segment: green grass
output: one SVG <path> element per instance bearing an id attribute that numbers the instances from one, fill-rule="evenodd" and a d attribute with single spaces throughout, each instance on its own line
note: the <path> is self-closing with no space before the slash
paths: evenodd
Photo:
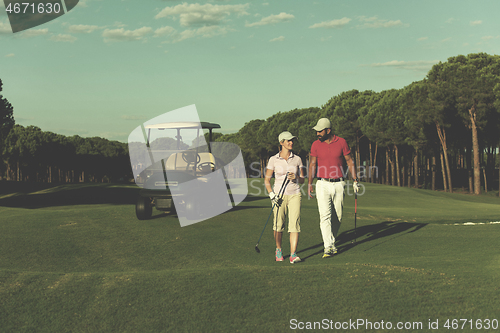
<path id="1" fill-rule="evenodd" d="M 251 196 L 235 209 L 215 218 L 182 228 L 176 218 L 156 211 L 153 220 L 137 221 L 133 203 L 138 190 L 134 186 L 102 185 L 47 186 L 36 188 L 18 188 L 9 183 L 9 189 L 0 190 L 0 332 L 271 332 L 290 331 L 290 321 L 319 322 L 326 319 L 338 322 L 361 319 L 377 322 L 422 322 L 425 332 L 429 321 L 439 319 L 441 332 L 446 319 L 500 319 L 500 225 L 455 225 L 453 223 L 500 221 L 500 199 L 489 196 L 474 196 L 368 184 L 366 194 L 358 196 L 357 245 L 350 244 L 354 237 L 354 197 L 346 195 L 343 221 L 337 243 L 340 253 L 331 259 L 321 259 L 322 246 L 316 201 L 303 198 L 299 255 L 304 261 L 294 265 L 274 262 L 274 247 L 270 223 L 259 245 L 261 253 L 257 254 L 254 248 L 270 211 L 269 198 Z M 262 180 L 251 180 L 250 193 L 257 194 L 257 188 L 262 188 Z M 284 254 L 289 256 L 288 239 L 284 236 Z"/>

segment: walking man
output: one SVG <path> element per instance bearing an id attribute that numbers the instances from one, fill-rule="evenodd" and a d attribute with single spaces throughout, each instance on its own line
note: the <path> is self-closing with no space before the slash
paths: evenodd
<path id="1" fill-rule="evenodd" d="M 320 219 L 320 227 L 324 244 L 324 253 L 323 258 L 327 258 L 333 256 L 337 251 L 335 244 L 335 237 L 337 236 L 342 218 L 343 203 L 344 197 L 344 189 L 346 182 L 345 174 L 343 170 L 344 159 L 346 161 L 349 170 L 354 180 L 353 187 L 356 194 L 359 188 L 354 162 L 350 154 L 350 150 L 345 140 L 331 133 L 331 122 L 326 118 L 321 118 L 313 128 L 317 133 L 318 140 L 314 141 L 311 147 L 308 180 L 308 195 L 312 199 L 313 188 L 312 184 L 316 169 L 318 169 L 316 187 L 316 194 Z"/>

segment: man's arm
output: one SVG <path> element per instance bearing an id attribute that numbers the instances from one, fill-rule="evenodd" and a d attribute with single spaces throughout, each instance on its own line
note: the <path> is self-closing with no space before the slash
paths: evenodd
<path id="1" fill-rule="evenodd" d="M 308 194 L 311 199 L 312 197 L 312 193 L 314 192 L 312 184 L 315 173 L 317 162 L 317 157 L 315 156 L 310 156 L 309 170 L 308 175 Z"/>
<path id="2" fill-rule="evenodd" d="M 356 194 L 357 194 L 359 190 L 358 179 L 356 174 L 356 170 L 354 162 L 350 154 L 344 156 L 346 161 L 348 165 L 348 167 L 354 180 L 353 185 L 353 189 Z"/>
<path id="3" fill-rule="evenodd" d="M 350 171 L 351 175 L 354 180 L 357 180 L 358 178 L 356 174 L 356 170 L 354 162 L 351 156 L 351 154 L 347 154 L 349 155 L 345 155 L 344 157 L 347 163 L 349 171 Z"/>

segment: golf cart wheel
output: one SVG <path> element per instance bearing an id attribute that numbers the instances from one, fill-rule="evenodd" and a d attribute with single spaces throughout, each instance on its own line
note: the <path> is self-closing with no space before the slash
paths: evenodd
<path id="1" fill-rule="evenodd" d="M 136 203 L 136 215 L 139 220 L 145 220 L 151 218 L 152 214 L 152 206 L 149 201 L 150 201 L 149 198 L 141 197 L 139 197 Z"/>

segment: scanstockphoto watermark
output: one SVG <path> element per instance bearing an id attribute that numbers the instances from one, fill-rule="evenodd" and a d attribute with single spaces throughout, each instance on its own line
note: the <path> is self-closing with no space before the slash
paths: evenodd
<path id="1" fill-rule="evenodd" d="M 300 321 L 296 319 L 291 319 L 289 323 L 292 330 L 363 330 L 361 331 L 373 330 L 423 330 L 424 326 L 424 323 L 416 321 L 417 322 L 398 322 L 394 323 L 389 321 L 371 321 L 367 319 L 360 319 L 345 321 L 336 321 L 328 319 L 324 319 L 321 321 Z M 427 327 L 425 328 L 431 328 L 431 324 Z"/>
<path id="2" fill-rule="evenodd" d="M 378 178 L 379 173 L 377 166 L 358 166 L 356 172 L 356 177 L 360 179 L 368 179 L 372 177 Z M 317 171 L 317 174 L 319 174 L 323 171 L 334 176 L 331 178 L 347 178 L 350 169 L 346 168 L 333 166 L 329 168 L 320 166 Z M 265 168 L 262 168 L 261 162 L 252 162 L 249 166 L 251 171 L 249 174 L 249 178 L 263 178 L 263 170 L 265 174 Z M 305 177 L 307 180 L 309 169 L 305 166 L 302 168 L 304 169 Z"/>
<path id="3" fill-rule="evenodd" d="M 259 196 L 267 194 L 264 185 L 260 179 L 254 178 L 249 181 L 249 190 L 248 195 L 253 196 Z M 352 181 L 346 181 L 345 194 L 348 196 L 352 196 L 355 194 L 352 185 Z M 307 194 L 308 194 L 307 182 L 303 182 L 305 183 L 299 185 L 302 196 L 307 196 L 308 200 L 311 199 Z M 358 183 L 359 189 L 357 196 L 361 196 L 365 194 L 365 187 L 363 183 Z M 315 187 L 316 183 L 313 183 L 313 187 Z"/>
<path id="4" fill-rule="evenodd" d="M 432 331 L 447 330 L 464 330 L 468 329 L 473 330 L 497 330 L 499 326 L 499 319 L 491 319 L 485 318 L 481 319 L 465 318 L 450 318 L 446 319 L 428 319 L 427 322 L 415 321 L 402 321 L 394 322 L 381 320 L 379 321 L 374 321 L 366 319 L 359 319 L 344 321 L 336 321 L 328 319 L 324 319 L 320 321 L 300 321 L 296 319 L 289 320 L 290 329 L 295 330 L 360 330 L 364 331 L 379 330 L 385 330 L 412 331 L 421 330 Z"/>
<path id="5" fill-rule="evenodd" d="M 260 169 L 260 162 L 254 162 L 250 164 L 250 168 L 252 171 L 249 175 L 250 180 L 249 183 L 249 190 L 248 195 L 254 196 L 258 196 L 263 195 L 267 193 L 265 189 L 261 180 L 263 174 Z M 360 166 L 357 169 L 356 177 L 360 179 L 367 179 L 373 174 L 378 178 L 378 171 L 377 167 L 368 167 Z M 355 194 L 352 185 L 352 181 L 348 180 L 346 182 L 345 194 L 349 196 L 353 196 Z M 308 184 L 306 180 L 305 182 L 299 185 L 300 190 L 302 195 L 309 199 L 311 198 L 307 195 L 308 191 Z M 362 183 L 358 183 L 359 189 L 357 195 L 360 196 L 364 195 L 365 191 L 365 187 Z M 340 175 L 339 177 L 347 178 L 348 170 L 341 168 L 338 174 Z M 305 179 L 308 180 L 308 171 L 306 167 L 304 167 Z M 313 187 L 315 187 L 316 183 L 313 183 Z"/>
<path id="6" fill-rule="evenodd" d="M 79 0 L 24 0 L 20 1 L 14 0 L 4 0 L 5 10 L 7 14 L 13 33 L 20 32 L 48 22 L 68 13 L 71 10 L 79 3 Z"/>

